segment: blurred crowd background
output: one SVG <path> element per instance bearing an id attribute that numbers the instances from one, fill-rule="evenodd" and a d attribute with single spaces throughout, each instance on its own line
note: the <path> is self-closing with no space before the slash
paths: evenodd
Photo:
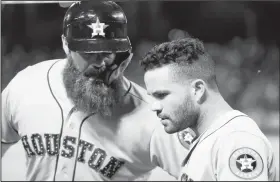
<path id="1" fill-rule="evenodd" d="M 151 47 L 162 42 L 192 36 L 199 38 L 205 43 L 205 47 L 213 57 L 217 64 L 217 77 L 221 93 L 233 107 L 242 111 L 251 116 L 258 124 L 273 144 L 277 161 L 279 161 L 279 61 L 280 31 L 278 27 L 280 14 L 280 2 L 243 1 L 203 1 L 199 2 L 185 1 L 122 1 L 118 3 L 123 7 L 128 19 L 128 34 L 132 43 L 134 55 L 133 60 L 124 74 L 133 81 L 145 87 L 143 79 L 143 72 L 139 66 L 139 60 Z M 26 67 L 45 60 L 64 57 L 61 43 L 62 23 L 64 14 L 69 4 L 65 3 L 54 3 L 50 4 L 19 4 L 13 5 L 9 4 L 1 5 L 1 90 L 5 87 L 15 74 Z M 279 172 L 277 178 L 279 181 Z"/>

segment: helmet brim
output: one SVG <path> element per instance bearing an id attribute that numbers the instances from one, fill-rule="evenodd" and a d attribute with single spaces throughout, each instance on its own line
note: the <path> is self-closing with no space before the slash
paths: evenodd
<path id="1" fill-rule="evenodd" d="M 76 52 L 87 53 L 91 53 L 110 52 L 124 52 L 129 51 L 132 49 L 131 44 L 128 38 L 120 38 L 116 39 L 78 39 L 68 40 L 68 45 L 69 49 Z"/>

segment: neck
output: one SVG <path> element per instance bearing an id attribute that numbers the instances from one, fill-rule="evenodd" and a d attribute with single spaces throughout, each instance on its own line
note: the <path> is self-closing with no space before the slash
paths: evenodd
<path id="1" fill-rule="evenodd" d="M 229 111 L 231 111 L 234 109 L 230 107 L 230 106 L 223 98 L 220 94 L 218 94 L 208 99 L 201 108 L 200 113 L 200 117 L 199 115 L 198 122 L 196 128 L 198 135 L 200 135 L 205 131 L 213 124 L 216 122 L 218 117 Z"/>

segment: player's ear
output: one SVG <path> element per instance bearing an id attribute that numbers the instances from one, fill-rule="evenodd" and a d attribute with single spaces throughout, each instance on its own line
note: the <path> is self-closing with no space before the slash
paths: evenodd
<path id="1" fill-rule="evenodd" d="M 108 79 L 108 83 L 110 83 L 118 77 L 123 74 L 124 70 L 126 69 L 128 65 L 131 61 L 131 59 L 133 55 L 133 53 L 129 53 L 128 59 L 127 57 L 123 62 L 122 60 L 121 64 L 113 71 L 112 72 L 109 78 Z"/>
<path id="2" fill-rule="evenodd" d="M 68 46 L 68 41 L 67 43 L 66 39 L 64 35 L 61 36 L 62 41 L 63 49 L 66 55 L 68 55 L 70 52 Z"/>
<path id="3" fill-rule="evenodd" d="M 193 93 L 193 96 L 195 100 L 196 100 L 198 104 L 202 104 L 205 101 L 206 97 L 206 83 L 202 80 L 200 79 L 196 79 L 192 81 L 191 85 Z"/>
<path id="4" fill-rule="evenodd" d="M 132 57 L 133 57 L 133 53 L 130 53 L 127 59 L 126 59 L 120 64 L 119 68 L 121 73 L 125 72 L 124 71 L 127 67 L 131 61 Z"/>

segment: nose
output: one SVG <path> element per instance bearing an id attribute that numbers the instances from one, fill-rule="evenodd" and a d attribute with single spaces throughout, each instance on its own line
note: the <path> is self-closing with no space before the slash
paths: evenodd
<path id="1" fill-rule="evenodd" d="M 157 102 L 157 101 L 153 103 L 152 106 L 152 111 L 158 112 L 157 113 L 162 111 L 162 109 L 163 109 L 161 104 L 159 103 L 161 102 Z"/>
<path id="2" fill-rule="evenodd" d="M 106 64 L 105 59 L 106 61 L 106 57 L 104 56 L 99 55 L 101 54 L 93 54 L 89 59 L 90 65 L 91 63 L 94 67 L 99 68 L 104 67 Z"/>
<path id="3" fill-rule="evenodd" d="M 92 65 L 94 68 L 99 69 L 105 66 L 105 62 L 104 61 L 102 62 L 98 62 L 100 63 L 93 62 Z"/>

